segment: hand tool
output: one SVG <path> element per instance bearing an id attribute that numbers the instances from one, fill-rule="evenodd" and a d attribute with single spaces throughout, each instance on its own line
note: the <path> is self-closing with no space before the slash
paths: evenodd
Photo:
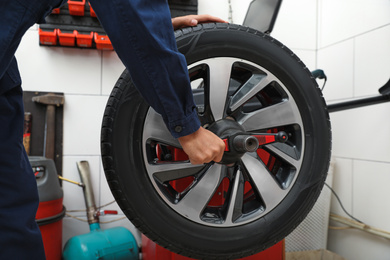
<path id="1" fill-rule="evenodd" d="M 46 113 L 45 131 L 44 146 L 44 157 L 55 160 L 55 113 L 56 107 L 61 107 L 64 103 L 64 96 L 52 93 L 50 93 L 45 95 L 33 97 L 31 101 L 42 104 L 47 106 Z"/>

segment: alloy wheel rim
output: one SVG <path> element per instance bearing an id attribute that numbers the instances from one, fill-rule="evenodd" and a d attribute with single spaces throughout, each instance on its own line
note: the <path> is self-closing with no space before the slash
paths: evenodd
<path id="1" fill-rule="evenodd" d="M 144 123 L 142 139 L 144 164 L 149 178 L 154 188 L 163 201 L 176 212 L 187 219 L 203 225 L 215 227 L 236 227 L 257 220 L 272 211 L 287 195 L 293 186 L 300 171 L 304 154 L 304 128 L 297 104 L 286 86 L 273 74 L 264 68 L 247 60 L 225 57 L 202 60 L 189 65 L 189 72 L 201 122 L 205 128 L 217 120 L 232 119 L 248 132 L 273 132 L 282 130 L 290 134 L 291 138 L 287 144 L 270 144 L 260 148 L 255 153 L 245 153 L 237 162 L 228 165 L 213 163 L 202 165 L 191 165 L 180 153 L 180 143 L 170 135 L 162 119 L 151 107 L 148 111 Z M 176 158 L 176 152 L 180 158 Z"/>

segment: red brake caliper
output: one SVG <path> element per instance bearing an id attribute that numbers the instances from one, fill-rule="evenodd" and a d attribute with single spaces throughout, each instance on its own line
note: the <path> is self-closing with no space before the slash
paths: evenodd
<path id="1" fill-rule="evenodd" d="M 235 151 L 239 151 L 243 153 L 248 152 L 255 152 L 261 146 L 277 142 L 286 142 L 288 138 L 287 134 L 282 131 L 277 133 L 246 134 L 234 135 L 230 141 L 228 138 L 222 139 L 225 143 L 225 152 L 230 153 L 232 150 L 230 146 L 233 145 Z M 183 150 L 175 147 L 157 144 L 156 150 L 158 159 L 161 161 L 172 161 L 170 162 L 184 161 L 188 160 L 188 157 Z M 214 195 L 208 204 L 208 207 L 219 207 L 224 204 L 225 198 L 230 185 L 229 181 L 226 177 L 221 183 Z M 179 193 L 184 191 L 194 181 L 194 177 L 190 176 L 181 179 L 170 181 L 170 185 Z M 246 182 L 244 191 L 245 197 L 250 197 L 252 188 L 248 182 Z M 247 150 L 248 147 L 253 150 Z"/>

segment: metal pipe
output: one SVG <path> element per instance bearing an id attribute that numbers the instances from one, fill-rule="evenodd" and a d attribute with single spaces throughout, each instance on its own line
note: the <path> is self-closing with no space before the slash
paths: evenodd
<path id="1" fill-rule="evenodd" d="M 372 105 L 388 102 L 390 101 L 390 95 L 380 95 L 372 97 L 357 99 L 351 100 L 329 104 L 327 105 L 328 111 L 329 113 L 334 112 L 357 108 Z"/>
<path id="2" fill-rule="evenodd" d="M 90 224 L 97 223 L 99 222 L 99 218 L 96 214 L 97 209 L 95 203 L 93 190 L 91 182 L 90 173 L 90 169 L 88 161 L 79 161 L 81 162 L 77 162 L 77 165 L 81 180 L 81 181 L 84 185 L 83 189 L 86 207 L 87 209 L 87 215 L 88 223 Z"/>

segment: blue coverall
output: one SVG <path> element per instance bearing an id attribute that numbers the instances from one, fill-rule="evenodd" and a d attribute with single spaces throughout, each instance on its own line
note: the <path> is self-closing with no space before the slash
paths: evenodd
<path id="1" fill-rule="evenodd" d="M 23 35 L 33 24 L 42 22 L 52 9 L 60 6 L 64 0 L 0 0 L 0 259 L 45 259 L 41 236 L 35 220 L 35 216 L 39 201 L 35 179 L 25 151 L 22 142 L 24 110 L 23 106 L 21 82 L 16 60 L 14 55 Z M 200 125 L 196 112 L 188 77 L 185 58 L 177 50 L 172 27 L 169 10 L 166 0 L 90 0 L 119 57 L 130 72 L 133 80 L 140 92 L 154 109 L 162 115 L 168 128 L 174 137 L 178 137 L 190 134 L 196 131 Z"/>

